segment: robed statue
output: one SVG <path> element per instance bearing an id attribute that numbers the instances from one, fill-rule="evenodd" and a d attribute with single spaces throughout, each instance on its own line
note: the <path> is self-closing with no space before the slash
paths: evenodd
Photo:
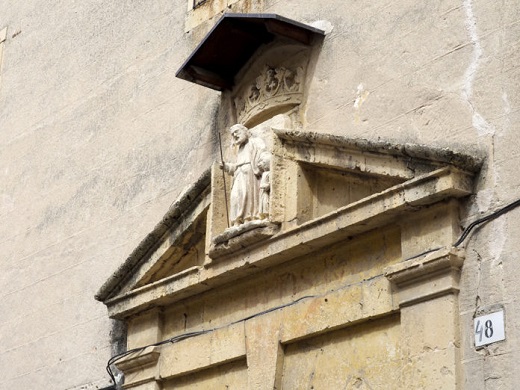
<path id="1" fill-rule="evenodd" d="M 260 183 L 262 176 L 266 169 L 262 164 L 264 163 L 261 158 L 262 153 L 266 154 L 266 147 L 264 142 L 260 138 L 252 137 L 248 128 L 240 124 L 237 124 L 230 127 L 233 143 L 238 149 L 235 163 L 226 162 L 221 164 L 224 170 L 233 176 L 230 198 L 229 211 L 229 217 L 231 225 L 238 226 L 253 220 L 261 218 L 260 211 L 265 215 L 265 209 L 260 210 L 261 206 L 260 200 L 261 194 Z"/>

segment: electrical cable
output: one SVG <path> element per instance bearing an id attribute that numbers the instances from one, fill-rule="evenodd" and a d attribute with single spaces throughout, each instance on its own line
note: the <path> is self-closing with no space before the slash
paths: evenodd
<path id="1" fill-rule="evenodd" d="M 477 226 L 481 224 L 492 220 L 506 213 L 519 206 L 520 206 L 520 199 L 515 201 L 492 213 L 471 223 L 463 232 L 460 237 L 453 245 L 453 247 L 457 247 L 462 244 L 472 230 Z"/>

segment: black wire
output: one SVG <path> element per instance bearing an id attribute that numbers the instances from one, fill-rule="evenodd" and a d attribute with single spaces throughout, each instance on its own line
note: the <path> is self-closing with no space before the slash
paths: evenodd
<path id="1" fill-rule="evenodd" d="M 403 260 L 404 261 L 406 261 L 414 259 L 425 255 L 430 253 L 435 252 L 441 249 L 445 248 L 446 247 L 435 247 L 437 248 L 430 249 L 421 253 L 410 257 Z"/>
<path id="2" fill-rule="evenodd" d="M 174 343 L 190 338 L 218 330 L 242 322 L 247 321 L 253 318 L 293 305 L 305 299 L 318 297 L 315 295 L 308 295 L 299 298 L 296 300 L 286 304 L 270 308 L 265 310 L 224 325 L 210 329 L 186 333 L 152 344 L 132 349 L 114 356 L 109 359 L 107 363 L 106 369 L 113 383 L 116 384 L 115 377 L 110 366 L 118 361 L 131 354 L 142 351 L 147 348 L 152 347 L 160 346 L 165 344 Z"/>
<path id="3" fill-rule="evenodd" d="M 482 218 L 475 221 L 468 226 L 463 232 L 460 237 L 452 246 L 456 247 L 463 243 L 473 228 L 483 223 L 487 222 L 496 218 L 506 213 L 519 206 L 520 206 L 520 199 L 515 201 L 492 213 Z"/>

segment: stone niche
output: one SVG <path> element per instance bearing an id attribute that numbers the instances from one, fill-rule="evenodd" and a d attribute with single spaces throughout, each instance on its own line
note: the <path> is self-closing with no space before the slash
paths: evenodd
<path id="1" fill-rule="evenodd" d="M 127 349 L 135 351 L 118 358 L 114 364 L 125 374 L 124 389 L 196 389 L 456 389 L 461 385 L 458 297 L 460 271 L 464 261 L 464 252 L 452 246 L 459 234 L 459 203 L 473 192 L 473 181 L 482 163 L 475 153 L 467 154 L 415 145 L 399 145 L 328 135 L 326 129 L 314 132 L 303 127 L 300 117 L 305 105 L 313 47 L 286 38 L 292 24 L 267 28 L 286 34 L 266 41 L 232 75 L 215 73 L 220 67 L 203 62 L 212 56 L 193 54 L 180 71 L 184 78 L 223 91 L 223 104 L 231 109 L 233 122 L 244 124 L 270 154 L 269 209 L 263 218 L 229 226 L 226 210 L 233 178 L 215 164 L 175 202 L 163 218 L 98 292 L 96 298 L 107 306 L 109 317 L 122 320 L 128 325 Z M 269 24 L 255 16 L 252 27 L 261 29 Z M 233 160 L 234 152 L 225 147 L 225 161 Z M 239 24 L 228 30 L 234 34 Z M 198 48 L 211 41 L 211 35 Z M 215 27 L 220 37 L 225 33 Z"/>
<path id="2" fill-rule="evenodd" d="M 281 388 L 458 388 L 460 381 L 459 332 L 457 291 L 465 253 L 451 246 L 459 234 L 459 201 L 472 193 L 473 178 L 481 163 L 472 156 L 417 146 L 370 142 L 309 132 L 271 128 L 273 141 L 271 225 L 256 227 L 217 244 L 214 239 L 226 229 L 221 170 L 216 165 L 206 173 L 174 204 L 163 219 L 98 293 L 97 298 L 107 305 L 110 317 L 124 320 L 128 326 L 128 349 L 146 347 L 117 361 L 117 367 L 125 373 L 125 388 L 148 389 L 208 388 L 266 389 Z M 158 347 L 154 344 L 169 339 L 174 341 Z"/>
<path id="3" fill-rule="evenodd" d="M 246 73 L 237 75 L 241 81 L 240 85 L 235 89 L 232 98 L 237 122 L 251 127 L 271 118 L 276 114 L 291 112 L 291 109 L 300 107 L 303 102 L 305 81 L 311 49 L 302 45 L 276 43 L 263 49 L 263 55 L 253 58 L 250 65 L 245 67 Z"/>

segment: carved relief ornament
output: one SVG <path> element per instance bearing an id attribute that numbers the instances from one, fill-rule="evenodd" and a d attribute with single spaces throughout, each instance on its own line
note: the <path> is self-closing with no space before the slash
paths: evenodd
<path id="1" fill-rule="evenodd" d="M 251 83 L 247 85 L 238 92 L 234 100 L 237 115 L 239 123 L 247 123 L 256 116 L 262 113 L 269 112 L 277 108 L 296 106 L 302 102 L 303 92 L 304 69 L 300 66 L 293 69 L 282 67 L 277 67 L 265 66 L 259 76 Z"/>

